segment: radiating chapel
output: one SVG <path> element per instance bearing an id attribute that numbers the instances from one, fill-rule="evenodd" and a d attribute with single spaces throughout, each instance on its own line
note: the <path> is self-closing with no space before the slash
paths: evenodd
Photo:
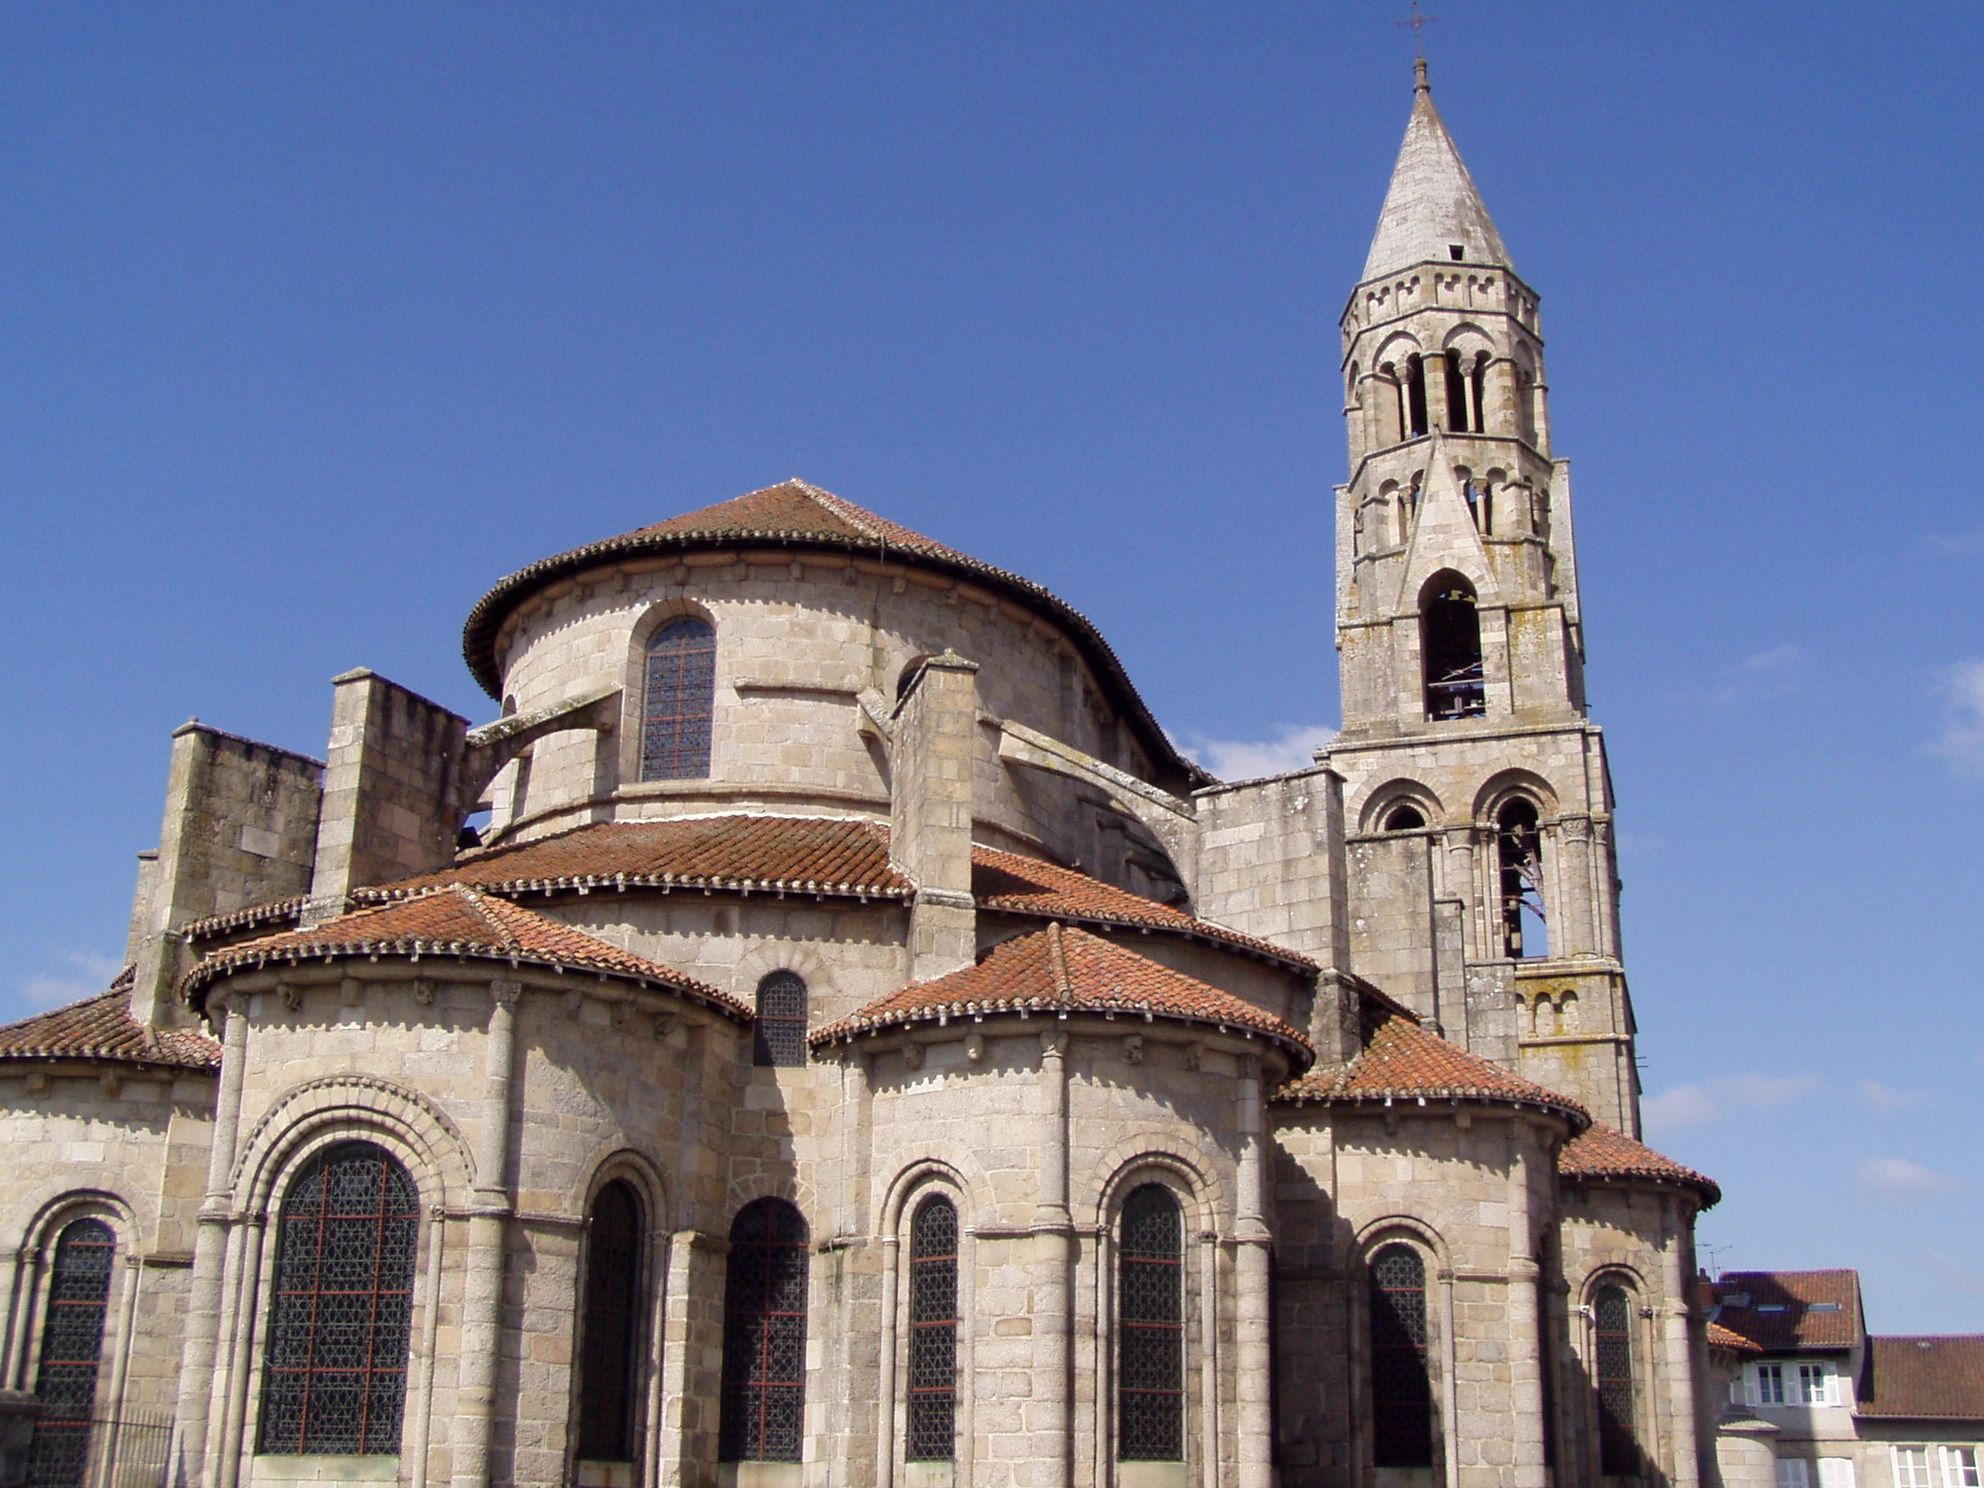
<path id="1" fill-rule="evenodd" d="M 1693 1225 L 1716 1185 L 1642 1145 L 1605 742 L 1589 716 L 1569 469 L 1553 452 L 1539 312 L 1433 104 L 1423 67 L 1374 240 L 1340 320 L 1349 477 L 1334 497 L 1343 730 L 1302 770 L 1223 783 L 1180 754 L 1095 626 L 1046 588 L 795 479 L 536 561 L 495 583 L 466 619 L 464 657 L 497 716 L 477 725 L 365 669 L 337 677 L 323 759 L 188 723 L 174 734 L 160 843 L 141 857 L 126 970 L 103 995 L 0 1029 L 0 1382 L 39 1402 L 28 1473 L 36 1488 L 579 1485 L 589 1488 L 1526 1488 L 1719 1483 L 1708 1320 L 1694 1293 Z"/>

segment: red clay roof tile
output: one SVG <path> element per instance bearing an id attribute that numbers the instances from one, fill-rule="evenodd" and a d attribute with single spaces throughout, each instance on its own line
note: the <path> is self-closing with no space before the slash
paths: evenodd
<path id="1" fill-rule="evenodd" d="M 1984 1335 L 1870 1337 L 1858 1394 L 1857 1414 L 1864 1417 L 1975 1420 L 1984 1419 Z"/>
<path id="2" fill-rule="evenodd" d="M 137 1022 L 129 1011 L 132 970 L 127 967 L 104 993 L 0 1027 L 0 1059 L 76 1059 L 208 1071 L 219 1067 L 221 1048 L 215 1040 L 189 1029 L 153 1029 Z"/>
<path id="3" fill-rule="evenodd" d="M 1370 1030 L 1362 1053 L 1348 1064 L 1325 1070 L 1314 1070 L 1283 1087 L 1274 1098 L 1280 1102 L 1332 1104 L 1387 1104 L 1403 1101 L 1457 1101 L 1499 1103 L 1544 1109 L 1565 1116 L 1580 1130 L 1591 1120 L 1580 1104 L 1509 1072 L 1442 1039 L 1409 1016 L 1374 1003 L 1366 1005 Z"/>
<path id="4" fill-rule="evenodd" d="M 1840 1351 L 1855 1346 L 1862 1326 L 1858 1275 L 1851 1269 L 1724 1272 L 1713 1284 L 1715 1320 L 1771 1353 L 1805 1350 Z"/>
<path id="5" fill-rule="evenodd" d="M 1313 1055 L 1306 1038 L 1291 1025 L 1227 992 L 1138 955 L 1086 931 L 1057 923 L 1000 943 L 973 966 L 929 981 L 911 984 L 810 1035 L 816 1048 L 868 1031 L 961 1015 L 1084 1012 L 1112 1015 L 1158 1017 L 1261 1034 L 1277 1042 L 1304 1065 Z"/>
<path id="6" fill-rule="evenodd" d="M 1715 1181 L 1669 1158 L 1610 1127 L 1596 1122 L 1569 1142 L 1559 1154 L 1558 1169 L 1570 1181 L 1640 1180 L 1691 1188 L 1700 1194 L 1707 1208 L 1720 1201 L 1721 1191 Z"/>
<path id="7" fill-rule="evenodd" d="M 1710 1348 L 1745 1354 L 1760 1354 L 1764 1351 L 1751 1341 L 1718 1323 L 1711 1321 L 1706 1326 L 1707 1342 Z"/>
<path id="8" fill-rule="evenodd" d="M 756 543 L 833 549 L 909 559 L 969 576 L 1045 612 L 1068 631 L 1136 731 L 1146 751 L 1159 768 L 1177 772 L 1191 785 L 1213 783 L 1213 777 L 1177 752 L 1137 692 L 1120 661 L 1091 621 L 1040 585 L 948 547 L 811 484 L 795 479 L 537 561 L 500 580 L 474 607 L 464 629 L 464 654 L 472 673 L 493 698 L 501 693 L 495 646 L 503 620 L 531 592 L 555 580 L 631 554 Z"/>
<path id="9" fill-rule="evenodd" d="M 750 1020 L 752 1011 L 728 995 L 660 963 L 639 956 L 507 900 L 457 884 L 338 917 L 314 928 L 291 931 L 223 948 L 199 963 L 182 982 L 182 992 L 192 998 L 227 972 L 277 961 L 293 962 L 351 956 L 453 956 L 586 969 L 673 989 L 738 1021 Z"/>

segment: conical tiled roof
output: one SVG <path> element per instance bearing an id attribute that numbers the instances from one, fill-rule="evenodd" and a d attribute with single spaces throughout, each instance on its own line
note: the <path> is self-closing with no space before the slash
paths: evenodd
<path id="1" fill-rule="evenodd" d="M 498 582 L 474 607 L 464 628 L 464 656 L 474 677 L 493 698 L 501 693 L 495 646 L 504 618 L 531 593 L 559 579 L 630 555 L 750 545 L 843 550 L 889 559 L 906 559 L 974 579 L 1048 615 L 1068 632 L 1139 737 L 1151 760 L 1195 784 L 1211 783 L 1214 777 L 1179 754 L 1135 689 L 1121 663 L 1092 622 L 1041 585 L 945 546 L 832 493 L 796 478 L 529 564 Z"/>
<path id="2" fill-rule="evenodd" d="M 588 970 L 673 990 L 739 1021 L 751 1019 L 751 1011 L 725 993 L 662 964 L 621 949 L 573 927 L 478 889 L 455 885 L 379 907 L 345 914 L 315 927 L 290 931 L 227 947 L 202 960 L 182 981 L 182 993 L 196 1002 L 209 984 L 232 971 L 268 965 L 354 957 L 453 957 Z"/>
<path id="3" fill-rule="evenodd" d="M 1712 1179 L 1667 1157 L 1611 1127 L 1596 1123 L 1567 1144 L 1559 1155 L 1559 1172 L 1571 1181 L 1646 1181 L 1694 1189 L 1704 1199 L 1704 1207 L 1713 1206 L 1721 1197 L 1720 1188 Z"/>
<path id="4" fill-rule="evenodd" d="M 1512 268 L 1508 252 L 1464 163 L 1433 102 L 1422 64 L 1412 111 L 1361 278 L 1369 280 L 1426 260 L 1452 262 L 1451 247 L 1459 244 L 1463 262 Z"/>
<path id="5" fill-rule="evenodd" d="M 215 1040 L 193 1030 L 149 1028 L 132 1017 L 130 1010 L 131 968 L 126 968 L 104 993 L 0 1027 L 0 1060 L 42 1060 L 73 1059 L 208 1071 L 219 1067 L 221 1048 Z"/>
<path id="6" fill-rule="evenodd" d="M 1581 1131 L 1591 1120 L 1581 1105 L 1444 1040 L 1418 1023 L 1410 1014 L 1374 1004 L 1367 1007 L 1368 1033 L 1362 1053 L 1348 1064 L 1331 1069 L 1312 1071 L 1277 1091 L 1276 1100 L 1295 1103 L 1384 1105 L 1427 1102 L 1459 1102 L 1508 1104 L 1550 1111 L 1569 1119 Z"/>
<path id="7" fill-rule="evenodd" d="M 864 1006 L 853 1015 L 814 1032 L 809 1041 L 817 1047 L 870 1031 L 960 1015 L 1085 1013 L 1137 1017 L 1158 1017 L 1264 1035 L 1278 1043 L 1302 1065 L 1313 1056 L 1306 1037 L 1288 1023 L 1222 990 L 1115 945 L 1093 934 L 1057 923 L 1001 943 L 971 967 L 925 982 L 915 983 Z"/>

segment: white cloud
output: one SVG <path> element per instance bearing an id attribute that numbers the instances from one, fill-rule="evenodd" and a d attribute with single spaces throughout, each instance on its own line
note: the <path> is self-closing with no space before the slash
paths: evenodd
<path id="1" fill-rule="evenodd" d="M 1334 739 L 1336 731 L 1324 725 L 1281 725 L 1269 738 L 1254 740 L 1223 740 L 1193 736 L 1188 739 L 1189 752 L 1213 774 L 1229 782 L 1285 773 L 1311 765 L 1315 751 Z"/>
<path id="2" fill-rule="evenodd" d="M 1741 1109 L 1778 1106 L 1817 1088 L 1818 1082 L 1807 1073 L 1779 1074 L 1748 1073 L 1718 1078 L 1705 1084 L 1680 1085 L 1644 1100 L 1641 1110 L 1648 1126 L 1669 1130 L 1716 1121 Z"/>
<path id="3" fill-rule="evenodd" d="M 1963 532 L 1951 534 L 1945 533 L 1931 534 L 1930 542 L 1940 553 L 1950 556 L 1960 556 L 1984 549 L 1984 524 Z"/>
<path id="4" fill-rule="evenodd" d="M 1915 1103 L 1916 1097 L 1910 1092 L 1896 1089 L 1874 1079 L 1863 1079 L 1859 1084 L 1859 1094 L 1864 1104 L 1873 1110 L 1890 1111 L 1902 1109 Z"/>
<path id="5" fill-rule="evenodd" d="M 55 954 L 54 959 L 62 969 L 50 969 L 28 974 L 15 982 L 16 1001 L 26 1004 L 29 1013 L 47 1010 L 102 993 L 123 966 L 121 961 L 88 952 L 71 950 Z"/>
<path id="6" fill-rule="evenodd" d="M 1969 658 L 1945 669 L 1938 680 L 1944 708 L 1943 730 L 1929 748 L 1961 773 L 1984 776 L 1984 658 Z"/>
<path id="7" fill-rule="evenodd" d="M 1863 1186 L 1881 1193 L 1896 1196 L 1916 1196 L 1938 1192 L 1951 1186 L 1952 1179 L 1909 1159 L 1898 1157 L 1868 1158 L 1859 1164 L 1856 1175 Z"/>
<path id="8" fill-rule="evenodd" d="M 1788 641 L 1743 657 L 1725 672 L 1725 679 L 1712 696 L 1718 704 L 1728 704 L 1750 695 L 1781 695 L 1791 688 L 1795 674 L 1803 660 L 1803 650 L 1796 644 Z"/>

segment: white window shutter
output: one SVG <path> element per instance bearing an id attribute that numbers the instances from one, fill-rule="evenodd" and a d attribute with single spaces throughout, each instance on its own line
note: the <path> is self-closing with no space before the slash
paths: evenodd
<path id="1" fill-rule="evenodd" d="M 1819 1459 L 1820 1488 L 1855 1488 L 1855 1471 L 1851 1458 L 1830 1457 Z"/>
<path id="2" fill-rule="evenodd" d="M 1755 1407 L 1761 1404 L 1758 1367 L 1754 1362 L 1744 1366 L 1745 1401 L 1748 1406 Z"/>

